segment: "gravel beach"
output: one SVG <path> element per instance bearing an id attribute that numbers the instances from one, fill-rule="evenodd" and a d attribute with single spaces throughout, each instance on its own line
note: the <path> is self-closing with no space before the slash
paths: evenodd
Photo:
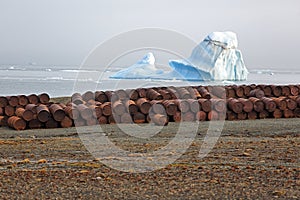
<path id="1" fill-rule="evenodd" d="M 300 118 L 293 119 L 276 119 L 233 121 L 226 121 L 220 137 L 211 152 L 205 158 L 199 158 L 198 155 L 210 122 L 201 122 L 197 134 L 189 148 L 179 159 L 163 168 L 154 171 L 143 173 L 132 173 L 119 171 L 104 165 L 87 151 L 75 128 L 69 128 L 16 131 L 0 126 L 0 199 L 7 199 L 275 199 L 300 199 Z M 117 125 L 103 125 L 99 134 L 105 134 L 117 145 L 122 148 L 134 152 L 147 152 L 156 150 L 166 145 L 175 135 L 178 129 L 179 123 L 170 123 L 156 135 L 146 140 L 129 136 L 121 131 Z M 188 131 L 191 123 L 180 124 Z"/>

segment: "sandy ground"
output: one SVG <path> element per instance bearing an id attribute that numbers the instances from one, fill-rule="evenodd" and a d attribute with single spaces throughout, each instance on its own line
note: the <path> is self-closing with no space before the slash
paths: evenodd
<path id="1" fill-rule="evenodd" d="M 63 129 L 51 129 L 15 131 L 0 126 L 0 199 L 7 199 L 275 199 L 300 199 L 300 118 L 296 119 L 276 119 L 236 121 L 225 121 L 221 136 L 212 150 L 206 157 L 202 158 L 197 157 L 209 126 L 209 122 L 200 123 L 196 135 L 187 151 L 177 160 L 161 169 L 144 173 L 138 173 L 122 172 L 111 168 L 103 164 L 89 153 L 81 139 L 88 134 L 82 134 L 79 138 L 75 128 Z M 96 133 L 107 137 L 116 145 L 133 153 L 137 152 L 142 156 L 162 148 L 169 143 L 178 131 L 179 124 L 171 123 L 154 136 L 146 139 L 132 137 L 122 132 L 117 125 L 104 125 Z M 196 124 L 182 123 L 183 130 L 188 134 Z M 136 130 L 132 128 L 132 133 L 138 134 Z"/>

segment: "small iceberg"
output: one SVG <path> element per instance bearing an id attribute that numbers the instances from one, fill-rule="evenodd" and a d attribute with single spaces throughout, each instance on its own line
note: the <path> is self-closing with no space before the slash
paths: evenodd
<path id="1" fill-rule="evenodd" d="M 142 79 L 155 78 L 159 78 L 160 75 L 164 73 L 164 71 L 160 69 L 157 69 L 155 65 L 155 58 L 153 54 L 154 53 L 149 52 L 151 53 L 147 53 L 143 58 L 133 65 L 125 69 L 119 71 L 110 77 L 110 78 L 123 79 Z"/>
<path id="2" fill-rule="evenodd" d="M 126 79 L 155 79 L 178 80 L 207 81 L 213 80 L 218 81 L 238 81 L 247 79 L 248 71 L 244 63 L 241 52 L 237 49 L 238 43 L 236 34 L 232 32 L 213 32 L 206 37 L 201 43 L 194 48 L 190 57 L 186 59 L 178 60 L 169 60 L 170 71 L 165 71 L 156 67 L 154 55 L 151 53 L 146 54 L 142 59 L 135 64 L 114 74 L 111 78 Z"/>

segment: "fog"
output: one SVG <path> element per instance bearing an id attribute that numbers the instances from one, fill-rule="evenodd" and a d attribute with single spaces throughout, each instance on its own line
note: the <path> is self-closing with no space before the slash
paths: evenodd
<path id="1" fill-rule="evenodd" d="M 0 0 L 0 64 L 26 64 L 34 62 L 40 65 L 80 65 L 91 50 L 101 43 L 117 34 L 134 29 L 146 27 L 155 27 L 174 30 L 189 37 L 198 43 L 210 32 L 230 30 L 237 33 L 239 41 L 239 48 L 243 54 L 246 65 L 250 68 L 268 68 L 274 69 L 279 68 L 298 69 L 298 63 L 300 40 L 300 1 L 294 0 L 269 0 L 261 1 L 257 0 L 245 1 L 234 0 L 218 1 L 187 0 L 177 2 L 169 0 L 160 1 L 156 0 L 148 1 L 134 0 L 122 1 L 112 0 L 108 1 L 94 0 L 28 0 L 24 1 L 16 0 Z"/>

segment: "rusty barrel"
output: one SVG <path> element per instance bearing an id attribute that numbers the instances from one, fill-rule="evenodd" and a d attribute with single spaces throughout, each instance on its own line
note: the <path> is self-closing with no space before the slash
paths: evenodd
<path id="1" fill-rule="evenodd" d="M 56 104 L 51 104 L 53 105 L 49 106 L 49 109 L 52 115 L 52 116 L 54 119 L 55 120 L 59 122 L 63 120 L 64 119 L 66 114 L 62 107 L 60 105 Z"/>
<path id="2" fill-rule="evenodd" d="M 214 110 L 211 110 L 207 115 L 208 120 L 211 121 L 219 120 L 219 113 Z"/>
<path id="3" fill-rule="evenodd" d="M 66 116 L 65 115 L 64 120 L 63 118 L 60 122 L 61 127 L 66 128 L 74 126 L 73 125 L 73 121 L 70 117 Z"/>
<path id="4" fill-rule="evenodd" d="M 112 110 L 113 114 L 120 115 L 120 116 L 127 111 L 126 110 L 124 103 L 120 100 L 116 100 L 118 101 L 112 102 Z"/>
<path id="5" fill-rule="evenodd" d="M 252 111 L 253 109 L 253 103 L 248 99 L 242 98 L 240 98 L 237 100 L 243 104 L 243 111 L 248 113 Z"/>
<path id="6" fill-rule="evenodd" d="M 287 108 L 291 110 L 293 110 L 297 108 L 297 102 L 294 100 L 290 98 L 287 98 L 286 100 L 287 104 Z"/>
<path id="7" fill-rule="evenodd" d="M 237 113 L 234 112 L 230 110 L 229 109 L 226 113 L 226 119 L 232 121 L 233 120 L 237 120 Z"/>
<path id="8" fill-rule="evenodd" d="M 48 128 L 58 128 L 59 126 L 59 122 L 58 122 L 51 117 L 45 122 L 45 127 Z"/>
<path id="9" fill-rule="evenodd" d="M 207 113 L 201 110 L 197 112 L 196 115 L 196 119 L 199 121 L 206 121 L 207 117 Z"/>
<path id="10" fill-rule="evenodd" d="M 218 98 L 225 99 L 226 97 L 226 91 L 224 87 L 218 86 L 207 86 L 209 93 L 214 96 Z"/>
<path id="11" fill-rule="evenodd" d="M 116 96 L 117 96 L 119 100 L 129 99 L 128 94 L 125 90 L 121 89 L 117 90 L 114 92 Z"/>
<path id="12" fill-rule="evenodd" d="M 31 94 L 27 96 L 28 100 L 30 104 L 38 104 L 39 102 L 39 97 L 35 94 Z"/>
<path id="13" fill-rule="evenodd" d="M 295 117 L 294 112 L 292 110 L 288 109 L 287 109 L 283 111 L 283 116 L 286 118 L 291 118 Z"/>
<path id="14" fill-rule="evenodd" d="M 249 85 L 245 85 L 243 86 L 244 88 L 244 95 L 247 97 L 251 96 L 250 95 L 250 91 L 251 93 L 252 87 Z"/>
<path id="15" fill-rule="evenodd" d="M 112 111 L 111 102 L 106 102 L 100 105 L 101 110 L 102 108 L 102 113 L 103 115 L 108 116 L 112 115 Z"/>
<path id="16" fill-rule="evenodd" d="M 0 108 L 0 116 L 3 116 L 4 114 L 4 110 L 1 106 Z"/>
<path id="17" fill-rule="evenodd" d="M 274 112 L 276 108 L 276 104 L 272 99 L 267 97 L 264 97 L 260 100 L 262 100 L 265 106 L 265 109 L 269 112 Z"/>
<path id="18" fill-rule="evenodd" d="M 99 118 L 103 115 L 102 112 L 102 110 L 100 106 L 93 106 L 94 112 L 92 112 L 96 115 L 94 117 L 98 119 Z"/>
<path id="19" fill-rule="evenodd" d="M 265 96 L 265 94 L 263 90 L 256 88 L 258 89 L 251 90 L 249 96 L 250 97 L 252 97 L 261 98 Z"/>
<path id="20" fill-rule="evenodd" d="M 155 90 L 151 88 L 149 88 L 148 90 L 147 88 L 146 97 L 150 100 L 162 100 L 163 98 L 163 97 L 160 93 Z"/>
<path id="21" fill-rule="evenodd" d="M 190 111 L 183 113 L 182 114 L 181 119 L 182 121 L 191 122 L 196 120 L 196 114 Z"/>
<path id="22" fill-rule="evenodd" d="M 83 119 L 80 117 L 75 120 L 74 121 L 75 126 L 77 127 L 86 126 L 86 120 Z"/>
<path id="23" fill-rule="evenodd" d="M 260 119 L 264 119 L 269 117 L 269 112 L 266 110 L 262 110 L 261 113 L 260 111 L 258 115 Z"/>
<path id="24" fill-rule="evenodd" d="M 105 92 L 101 91 L 96 91 L 95 94 L 95 100 L 101 103 L 107 102 L 108 100 L 107 96 L 106 96 Z"/>
<path id="25" fill-rule="evenodd" d="M 7 97 L 8 101 L 8 104 L 13 107 L 17 107 L 15 106 L 19 105 L 19 100 L 17 96 L 9 96 Z"/>
<path id="26" fill-rule="evenodd" d="M 177 89 L 177 91 L 179 94 L 179 98 L 184 99 L 191 99 L 192 98 L 189 91 L 184 87 L 181 87 Z"/>
<path id="27" fill-rule="evenodd" d="M 197 89 L 200 94 L 202 98 L 206 99 L 210 99 L 211 97 L 210 93 L 209 93 L 205 87 L 201 86 L 197 87 Z"/>
<path id="28" fill-rule="evenodd" d="M 98 109 L 98 106 L 96 105 L 88 105 L 88 107 L 92 112 L 92 118 L 95 118 L 96 120 L 97 116 L 96 109 Z M 102 115 L 102 111 L 100 107 L 100 111 Z"/>
<path id="29" fill-rule="evenodd" d="M 212 104 L 210 100 L 208 99 L 198 99 L 198 101 L 200 105 L 202 110 L 208 113 L 209 112 L 212 110 Z"/>
<path id="30" fill-rule="evenodd" d="M 232 86 L 235 91 L 236 96 L 239 98 L 245 97 L 244 96 L 244 88 L 241 86 L 233 85 L 235 86 Z"/>
<path id="31" fill-rule="evenodd" d="M 0 116 L 0 126 L 7 126 L 7 124 L 8 116 Z"/>
<path id="32" fill-rule="evenodd" d="M 19 95 L 18 98 L 18 105 L 25 106 L 29 103 L 29 101 L 27 97 L 28 96 L 23 95 Z"/>
<path id="33" fill-rule="evenodd" d="M 175 122 L 181 122 L 181 113 L 182 112 L 178 111 L 172 116 L 172 120 Z"/>
<path id="34" fill-rule="evenodd" d="M 77 108 L 75 107 L 77 107 L 75 103 L 73 106 L 71 105 L 66 106 L 64 109 L 65 112 L 67 116 L 71 118 L 72 119 L 78 119 L 80 116 L 80 114 Z"/>
<path id="35" fill-rule="evenodd" d="M 49 103 L 50 99 L 49 95 L 47 93 L 43 93 L 39 95 L 38 94 L 39 100 L 39 102 L 43 103 L 41 104 L 45 104 Z"/>
<path id="36" fill-rule="evenodd" d="M 165 114 L 166 112 L 164 105 L 163 107 L 162 101 L 155 100 L 151 100 L 153 101 L 150 101 L 151 107 L 149 111 L 149 113 L 154 114 L 152 113 L 157 114 Z"/>
<path id="37" fill-rule="evenodd" d="M 137 112 L 133 114 L 133 119 L 134 123 L 140 124 L 141 123 L 145 123 L 146 121 L 146 117 L 143 113 L 139 112 Z"/>
<path id="38" fill-rule="evenodd" d="M 82 94 L 82 99 L 87 102 L 90 100 L 95 100 L 95 96 L 94 92 L 90 91 L 86 91 L 86 92 Z"/>
<path id="39" fill-rule="evenodd" d="M 252 111 L 247 113 L 247 118 L 251 120 L 253 120 L 257 119 L 258 115 L 257 117 L 257 112 L 256 111 Z"/>
<path id="40" fill-rule="evenodd" d="M 300 93 L 300 89 L 295 85 L 289 85 L 291 95 L 294 96 L 298 96 Z"/>
<path id="41" fill-rule="evenodd" d="M 28 127 L 31 129 L 38 129 L 43 128 L 44 124 L 37 119 L 33 119 L 28 122 Z"/>
<path id="42" fill-rule="evenodd" d="M 12 105 L 7 105 L 6 107 L 5 105 L 4 112 L 6 116 L 13 116 L 15 113 L 15 107 L 11 106 Z"/>
<path id="43" fill-rule="evenodd" d="M 177 99 L 174 101 L 178 108 L 182 113 L 188 112 L 190 109 L 190 104 L 188 100 L 181 99 Z"/>
<path id="44" fill-rule="evenodd" d="M 139 109 L 135 102 L 132 100 L 126 100 L 125 105 L 125 107 L 128 112 L 128 113 L 133 114 L 137 113 Z"/>
<path id="45" fill-rule="evenodd" d="M 277 108 L 277 110 L 276 108 L 272 114 L 274 118 L 282 118 L 283 114 L 283 111 L 282 110 Z"/>
<path id="46" fill-rule="evenodd" d="M 268 85 L 262 85 L 261 88 L 261 90 L 263 90 L 265 96 L 267 97 L 271 97 L 272 95 L 272 88 Z"/>
<path id="47" fill-rule="evenodd" d="M 192 100 L 193 99 L 195 100 L 201 98 L 201 96 L 197 89 L 193 87 L 188 87 L 187 89 L 189 92 Z"/>
<path id="48" fill-rule="evenodd" d="M 2 107 L 2 108 L 8 105 L 8 99 L 6 97 L 2 96 L 0 96 L 0 107 Z"/>
<path id="49" fill-rule="evenodd" d="M 282 91 L 282 95 L 285 96 L 290 96 L 291 95 L 291 91 L 289 86 L 287 85 L 283 85 L 285 86 L 281 86 Z"/>
<path id="50" fill-rule="evenodd" d="M 228 102 L 228 108 L 235 112 L 236 114 L 237 112 L 237 114 L 242 112 L 243 110 L 243 104 L 239 101 L 238 100 L 233 98 L 229 98 L 227 104 Z"/>
<path id="51" fill-rule="evenodd" d="M 25 107 L 26 110 L 29 110 L 35 114 L 37 113 L 37 105 L 35 104 L 27 104 Z"/>
<path id="52" fill-rule="evenodd" d="M 108 120 L 106 116 L 100 116 L 98 119 L 99 124 L 107 124 L 108 122 Z"/>
<path id="53" fill-rule="evenodd" d="M 189 99 L 186 101 L 188 101 L 190 109 L 193 113 L 196 113 L 201 110 L 201 106 L 199 102 L 197 101 L 199 100 L 193 99 Z"/>
<path id="54" fill-rule="evenodd" d="M 211 99 L 213 110 L 214 110 L 219 113 L 225 112 L 226 111 L 226 107 L 227 105 L 225 101 L 226 100 L 218 99 Z"/>
<path id="55" fill-rule="evenodd" d="M 139 98 L 136 102 L 136 104 L 138 107 L 141 113 L 142 112 L 144 114 L 148 114 L 151 107 L 151 105 L 149 101 L 145 98 Z"/>
<path id="56" fill-rule="evenodd" d="M 21 107 L 19 108 L 17 108 L 15 112 L 15 115 L 19 117 L 24 119 L 25 121 L 29 121 L 33 119 L 34 118 L 34 114 L 31 110 L 25 109 Z"/>
<path id="57" fill-rule="evenodd" d="M 50 112 L 47 106 L 43 104 L 40 104 L 37 108 L 36 106 L 37 114 L 37 119 L 42 122 L 46 122 L 50 117 Z"/>
<path id="58" fill-rule="evenodd" d="M 138 94 L 139 98 L 146 98 L 146 95 L 147 91 L 146 93 L 147 89 L 145 88 L 140 88 L 136 89 L 136 90 Z"/>
<path id="59" fill-rule="evenodd" d="M 165 100 L 164 102 L 163 100 L 163 105 L 165 108 L 167 114 L 170 115 L 174 115 L 177 111 L 178 109 L 176 103 L 175 104 L 174 100 Z"/>
<path id="60" fill-rule="evenodd" d="M 71 97 L 72 104 L 73 103 L 77 105 L 82 104 L 84 104 L 84 101 L 80 93 L 74 93 Z"/>
<path id="61" fill-rule="evenodd" d="M 246 112 L 243 111 L 237 114 L 238 121 L 239 120 L 246 120 L 248 116 Z"/>
<path id="62" fill-rule="evenodd" d="M 254 97 L 250 97 L 249 99 L 253 104 L 253 108 L 256 112 L 260 112 L 264 110 L 264 102 L 263 104 L 262 100 L 259 99 Z"/>
<path id="63" fill-rule="evenodd" d="M 226 97 L 229 98 L 235 98 L 236 96 L 235 91 L 231 86 L 227 86 L 225 87 Z"/>
<path id="64" fill-rule="evenodd" d="M 111 102 L 113 94 L 113 91 L 105 91 L 105 95 L 107 96 L 108 102 Z"/>
<path id="65" fill-rule="evenodd" d="M 281 110 L 285 110 L 287 107 L 286 97 L 282 97 L 284 96 L 280 97 L 274 97 L 270 98 L 276 103 L 277 108 L 279 108 Z"/>
<path id="66" fill-rule="evenodd" d="M 167 125 L 169 121 L 167 116 L 166 115 L 158 114 L 154 114 L 151 118 L 151 122 L 152 122 L 156 125 L 163 126 Z"/>
<path id="67" fill-rule="evenodd" d="M 271 85 L 272 92 L 275 97 L 279 97 L 282 96 L 282 90 L 281 86 L 275 85 Z"/>
<path id="68" fill-rule="evenodd" d="M 172 97 L 171 93 L 167 90 L 163 89 L 159 89 L 158 92 L 163 96 L 163 100 L 171 100 L 172 98 Z"/>
<path id="69" fill-rule="evenodd" d="M 86 120 L 86 121 L 92 118 L 93 117 L 93 113 L 92 109 L 91 109 L 87 106 L 83 104 L 79 104 L 78 106 L 77 104 L 77 108 L 79 112 L 81 117 L 82 117 L 82 119 Z"/>
<path id="70" fill-rule="evenodd" d="M 127 89 L 125 90 L 129 99 L 135 101 L 139 98 L 139 94 L 138 94 L 137 90 L 133 89 Z"/>
<path id="71" fill-rule="evenodd" d="M 16 130 L 24 130 L 26 129 L 26 125 L 27 125 L 25 120 L 19 117 L 15 116 L 10 116 L 12 117 L 9 117 L 7 122 L 8 126 L 15 129 Z"/>
<path id="72" fill-rule="evenodd" d="M 124 123 L 128 124 L 133 123 L 133 121 L 131 115 L 128 113 L 123 113 L 120 117 L 120 123 Z"/>

